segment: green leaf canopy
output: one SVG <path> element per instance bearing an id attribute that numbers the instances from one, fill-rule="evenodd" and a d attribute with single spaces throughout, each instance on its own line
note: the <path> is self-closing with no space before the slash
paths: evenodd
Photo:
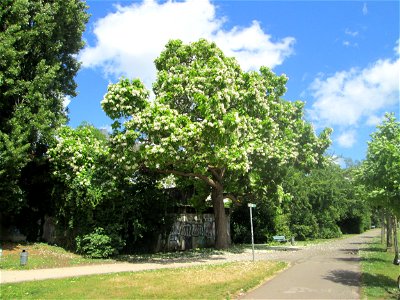
<path id="1" fill-rule="evenodd" d="M 280 165 L 297 164 L 305 167 L 314 165 L 321 161 L 323 153 L 329 144 L 329 130 L 323 131 L 320 137 L 316 136 L 311 126 L 303 120 L 303 103 L 285 101 L 280 98 L 285 92 L 286 76 L 277 76 L 263 66 L 259 72 L 243 72 L 234 58 L 226 57 L 220 49 L 213 43 L 203 40 L 186 45 L 179 40 L 171 40 L 155 62 L 157 70 L 157 79 L 153 86 L 154 98 L 150 98 L 150 94 L 139 80 L 122 79 L 119 83 L 110 85 L 102 103 L 103 108 L 110 117 L 116 119 L 115 130 L 123 122 L 122 126 L 114 134 L 113 141 L 120 154 L 121 162 L 131 166 L 137 165 L 163 173 L 200 179 L 212 188 L 212 198 L 217 225 L 217 247 L 226 247 L 227 243 L 218 240 L 218 232 L 222 235 L 224 218 L 222 201 L 225 195 L 235 191 L 235 184 L 228 185 L 233 190 L 227 190 L 228 184 L 225 179 L 233 179 L 246 174 L 257 173 L 261 179 L 265 172 L 274 172 Z"/>
<path id="2" fill-rule="evenodd" d="M 400 217 L 400 122 L 396 121 L 394 114 L 386 114 L 383 123 L 377 126 L 377 130 L 372 135 L 372 139 L 368 145 L 367 157 L 362 166 L 359 173 L 359 177 L 368 189 L 371 197 L 374 201 L 376 205 L 385 207 L 391 209 Z"/>

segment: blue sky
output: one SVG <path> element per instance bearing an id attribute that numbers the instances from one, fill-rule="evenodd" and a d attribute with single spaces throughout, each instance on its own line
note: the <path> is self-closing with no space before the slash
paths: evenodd
<path id="1" fill-rule="evenodd" d="M 324 127 L 331 127 L 335 130 L 332 136 L 333 143 L 328 152 L 333 155 L 347 157 L 361 161 L 365 156 L 369 136 L 375 129 L 385 112 L 394 112 L 398 120 L 400 113 L 399 2 L 395 1 L 222 1 L 197 0 L 177 1 L 87 1 L 91 17 L 84 35 L 86 46 L 79 55 L 82 67 L 76 78 L 79 95 L 68 104 L 70 125 L 74 127 L 86 121 L 100 128 L 108 128 L 111 122 L 101 109 L 100 103 L 109 83 L 115 83 L 121 76 L 141 78 L 149 88 L 155 77 L 153 62 L 169 39 L 176 38 L 189 42 L 204 38 L 215 41 L 225 54 L 236 57 L 244 70 L 254 70 L 263 65 L 270 67 L 277 74 L 286 74 L 289 78 L 285 99 L 306 101 L 306 119 L 312 122 L 317 132 Z"/>

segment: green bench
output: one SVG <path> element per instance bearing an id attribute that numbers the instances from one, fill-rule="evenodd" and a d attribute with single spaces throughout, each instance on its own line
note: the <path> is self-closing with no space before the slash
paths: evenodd
<path id="1" fill-rule="evenodd" d="M 287 242 L 286 237 L 284 236 L 273 236 L 273 240 L 279 242 L 284 243 L 282 242 Z"/>

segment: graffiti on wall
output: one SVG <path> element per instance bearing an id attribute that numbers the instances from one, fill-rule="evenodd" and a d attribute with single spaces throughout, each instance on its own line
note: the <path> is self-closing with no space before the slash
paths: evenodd
<path id="1" fill-rule="evenodd" d="M 189 249 L 193 247 L 193 239 L 196 238 L 196 243 L 204 245 L 208 240 L 211 243 L 213 243 L 215 239 L 215 224 L 213 218 L 203 218 L 203 220 L 183 221 L 176 221 L 173 225 L 172 230 L 169 236 L 169 247 L 176 249 L 178 248 Z"/>

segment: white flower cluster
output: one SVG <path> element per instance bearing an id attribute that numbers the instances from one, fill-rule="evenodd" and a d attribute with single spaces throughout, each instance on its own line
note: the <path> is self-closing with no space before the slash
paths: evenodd
<path id="1" fill-rule="evenodd" d="M 47 152 L 54 169 L 53 175 L 61 180 L 68 185 L 76 184 L 82 187 L 89 187 L 91 184 L 92 177 L 95 170 L 102 167 L 98 162 L 99 158 L 107 156 L 109 154 L 109 150 L 106 144 L 105 140 L 101 140 L 96 137 L 95 130 L 93 127 L 84 127 L 75 129 L 65 126 L 59 129 L 57 143 L 52 147 Z"/>
<path id="2" fill-rule="evenodd" d="M 137 80 L 130 81 L 126 79 L 121 79 L 118 83 L 114 84 L 110 84 L 108 87 L 108 91 L 101 102 L 102 108 L 111 118 L 116 119 L 123 117 L 128 117 L 133 115 L 137 111 L 144 108 L 148 105 L 149 92 L 141 82 Z"/>
<path id="3" fill-rule="evenodd" d="M 325 137 L 319 140 L 302 119 L 303 104 L 293 103 L 279 99 L 285 91 L 286 76 L 277 76 L 266 68 L 261 68 L 259 72 L 242 72 L 234 59 L 226 58 L 216 47 L 203 43 L 194 43 L 189 46 L 181 45 L 181 49 L 163 53 L 157 61 L 159 71 L 157 80 L 153 86 L 156 97 L 152 103 L 147 101 L 148 93 L 140 82 L 123 80 L 111 86 L 102 103 L 103 107 L 109 116 L 116 118 L 131 116 L 123 125 L 128 137 L 128 132 L 133 133 L 130 138 L 117 140 L 120 146 L 127 149 L 136 142 L 140 142 L 142 146 L 137 149 L 135 155 L 126 154 L 127 160 L 140 158 L 149 166 L 156 168 L 182 165 L 185 170 L 199 169 L 203 172 L 207 172 L 206 166 L 211 165 L 245 173 L 253 168 L 257 168 L 256 163 L 267 163 L 276 167 L 302 159 L 308 163 L 316 163 L 321 153 L 320 149 L 326 148 L 327 142 Z"/>

